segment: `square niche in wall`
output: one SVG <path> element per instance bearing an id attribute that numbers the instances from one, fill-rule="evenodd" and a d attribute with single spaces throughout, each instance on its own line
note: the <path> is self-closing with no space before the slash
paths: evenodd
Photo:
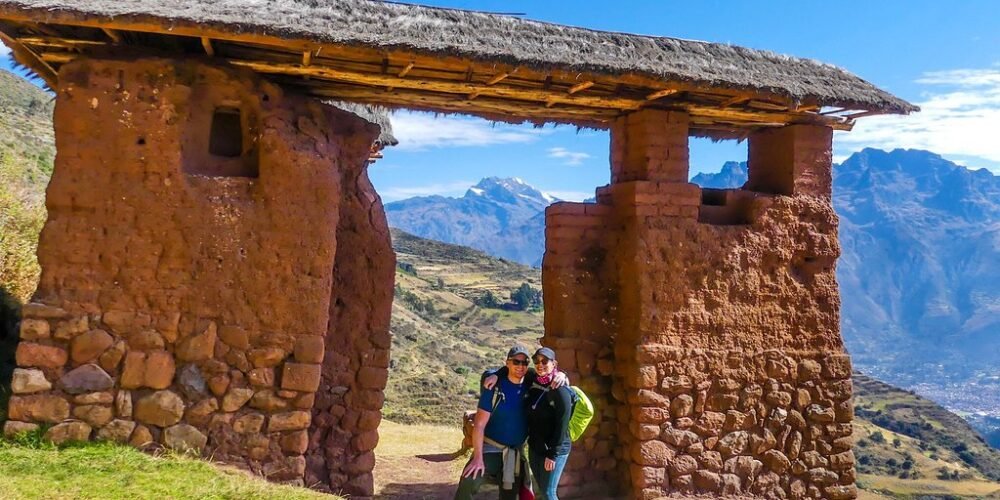
<path id="1" fill-rule="evenodd" d="M 183 171 L 188 174 L 210 177 L 232 177 L 257 178 L 259 174 L 258 159 L 256 144 L 251 138 L 249 130 L 253 115 L 238 103 L 225 102 L 218 105 L 198 106 L 193 108 L 189 125 L 185 132 L 185 138 L 183 146 Z"/>

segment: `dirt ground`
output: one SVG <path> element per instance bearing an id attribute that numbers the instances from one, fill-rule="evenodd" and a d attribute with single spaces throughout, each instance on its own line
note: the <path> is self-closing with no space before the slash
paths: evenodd
<path id="1" fill-rule="evenodd" d="M 376 498 L 382 500 L 432 500 L 453 498 L 462 468 L 468 459 L 468 453 L 459 452 L 462 439 L 462 432 L 458 422 L 454 427 L 427 425 L 402 425 L 384 420 L 379 427 L 380 441 L 376 451 L 377 462 L 374 471 Z M 477 499 L 496 498 L 496 487 L 486 487 L 477 495 Z"/>

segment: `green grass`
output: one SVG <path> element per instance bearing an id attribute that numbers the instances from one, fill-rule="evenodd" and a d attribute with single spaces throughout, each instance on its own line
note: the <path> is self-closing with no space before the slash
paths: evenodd
<path id="1" fill-rule="evenodd" d="M 36 432 L 22 437 L 16 441 L 0 440 L 0 496 L 6 499 L 165 499 L 277 499 L 281 500 L 339 498 L 320 494 L 306 489 L 272 484 L 243 471 L 218 466 L 202 460 L 171 454 L 153 456 L 129 447 L 107 443 L 89 443 L 58 447 L 43 443 Z"/>

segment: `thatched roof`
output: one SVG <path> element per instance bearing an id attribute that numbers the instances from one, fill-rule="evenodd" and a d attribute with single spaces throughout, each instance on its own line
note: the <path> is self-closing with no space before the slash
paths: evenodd
<path id="1" fill-rule="evenodd" d="M 351 113 L 373 124 L 378 125 L 381 131 L 375 143 L 379 148 L 398 145 L 398 140 L 394 135 L 388 111 L 384 107 L 363 104 L 340 101 L 324 101 L 329 105 Z"/>
<path id="2" fill-rule="evenodd" d="M 229 44 L 231 57 L 257 56 L 256 60 L 242 60 L 243 65 L 263 73 L 313 81 L 302 85 L 315 94 L 355 101 L 380 102 L 424 109 L 519 116 L 495 101 L 533 100 L 564 111 L 523 110 L 521 117 L 535 121 L 606 121 L 615 114 L 643 106 L 642 97 L 666 106 L 672 104 L 740 106 L 753 113 L 781 103 L 790 112 L 832 107 L 876 113 L 909 113 L 917 108 L 843 69 L 816 61 L 723 44 L 592 30 L 534 21 L 511 16 L 364 0 L 62 0 L 0 0 L 0 19 L 8 19 L 12 37 L 33 33 L 32 24 L 71 26 L 80 37 L 80 27 L 105 28 L 105 32 L 139 33 L 126 42 L 130 45 L 149 43 L 150 34 L 204 38 L 210 55 L 218 51 L 211 44 Z M 572 107 L 601 108 L 590 97 L 605 99 L 615 112 L 574 112 Z M 469 95 L 465 107 L 440 99 L 443 93 Z M 291 65 L 278 54 L 306 53 L 300 65 Z M 445 86 L 405 86 L 422 77 Z M 788 117 L 759 116 L 756 122 L 789 122 Z M 726 117 L 720 122 L 705 121 L 706 127 L 721 125 L 744 119 Z M 48 56 L 52 66 L 75 54 Z M 380 67 L 350 73 L 363 64 Z M 548 98 L 541 94 L 555 90 L 564 94 Z M 385 96 L 375 96 L 369 88 L 379 88 Z M 664 100 L 672 91 L 685 94 Z M 454 88 L 462 82 L 470 85 L 466 90 Z M 496 67 L 496 75 L 480 74 Z M 334 59 L 354 66 L 336 66 Z M 333 82 L 324 88 L 317 81 Z"/>

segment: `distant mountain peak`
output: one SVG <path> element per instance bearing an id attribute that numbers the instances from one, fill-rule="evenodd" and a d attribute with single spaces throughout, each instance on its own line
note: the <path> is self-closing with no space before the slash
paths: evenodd
<path id="1" fill-rule="evenodd" d="M 545 206 L 557 200 L 551 196 L 536 189 L 517 177 L 504 178 L 498 177 L 488 177 L 481 180 L 466 192 L 466 197 L 479 197 L 488 198 L 501 203 L 521 203 L 526 202 Z"/>

